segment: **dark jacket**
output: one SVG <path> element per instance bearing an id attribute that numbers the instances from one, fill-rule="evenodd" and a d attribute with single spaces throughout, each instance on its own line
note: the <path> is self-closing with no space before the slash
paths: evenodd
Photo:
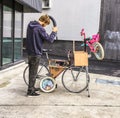
<path id="1" fill-rule="evenodd" d="M 28 25 L 27 30 L 26 47 L 28 55 L 34 56 L 39 55 L 43 54 L 42 53 L 42 47 L 44 40 L 46 40 L 52 43 L 53 42 L 56 35 L 56 34 L 55 32 L 51 32 L 51 33 L 49 36 L 46 32 L 45 29 L 41 26 L 39 22 L 35 21 L 31 21 Z"/>

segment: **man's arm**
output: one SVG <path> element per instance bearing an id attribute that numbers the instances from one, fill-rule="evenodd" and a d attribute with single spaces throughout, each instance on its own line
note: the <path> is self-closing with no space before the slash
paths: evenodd
<path id="1" fill-rule="evenodd" d="M 53 27 L 51 34 L 49 36 L 48 33 L 43 29 L 39 30 L 39 32 L 42 38 L 52 43 L 53 42 L 55 37 L 57 33 L 57 27 Z"/>

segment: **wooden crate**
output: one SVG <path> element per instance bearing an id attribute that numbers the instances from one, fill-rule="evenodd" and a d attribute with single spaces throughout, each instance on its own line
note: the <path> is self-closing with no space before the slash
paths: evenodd
<path id="1" fill-rule="evenodd" d="M 56 78 L 60 73 L 64 71 L 64 70 L 67 66 L 67 60 L 63 60 L 54 59 L 50 60 L 49 61 L 49 68 L 51 75 L 51 77 Z"/>
<path id="2" fill-rule="evenodd" d="M 55 66 L 49 66 L 50 74 L 51 72 L 51 77 L 56 78 L 60 73 L 64 71 L 65 67 L 57 66 L 59 67 Z"/>
<path id="3" fill-rule="evenodd" d="M 88 66 L 88 53 L 83 51 L 74 51 L 74 65 L 77 66 Z"/>

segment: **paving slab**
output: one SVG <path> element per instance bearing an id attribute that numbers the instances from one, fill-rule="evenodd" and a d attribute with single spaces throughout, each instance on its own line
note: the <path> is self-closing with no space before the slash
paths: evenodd
<path id="1" fill-rule="evenodd" d="M 0 88 L 0 118 L 118 118 L 120 114 L 120 85 L 116 85 L 111 83 L 100 83 L 95 81 L 98 79 L 113 81 L 120 81 L 120 77 L 106 76 L 108 75 L 99 74 L 89 73 L 91 79 L 89 87 L 90 91 L 90 97 L 87 97 L 87 91 L 83 91 L 82 93 L 71 93 L 64 89 L 64 88 L 61 81 L 61 75 L 57 77 L 56 82 L 57 80 L 58 87 L 54 92 L 50 93 L 45 93 L 40 91 L 41 96 L 33 97 L 27 97 L 26 95 L 27 87 L 24 82 L 23 79 L 23 71 L 27 64 L 23 63 L 22 64 L 14 68 L 8 69 L 8 71 L 4 71 L 2 75 L 0 74 L 1 77 L 0 82 L 2 85 Z M 7 83 L 3 85 L 2 83 L 6 83 L 5 82 Z M 6 81 L 4 79 L 5 77 Z"/>

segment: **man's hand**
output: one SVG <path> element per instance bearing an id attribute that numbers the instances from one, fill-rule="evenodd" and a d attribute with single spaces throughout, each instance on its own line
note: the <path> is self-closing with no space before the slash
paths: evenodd
<path id="1" fill-rule="evenodd" d="M 57 32 L 58 30 L 58 28 L 57 27 L 53 27 L 52 30 L 53 32 Z"/>

